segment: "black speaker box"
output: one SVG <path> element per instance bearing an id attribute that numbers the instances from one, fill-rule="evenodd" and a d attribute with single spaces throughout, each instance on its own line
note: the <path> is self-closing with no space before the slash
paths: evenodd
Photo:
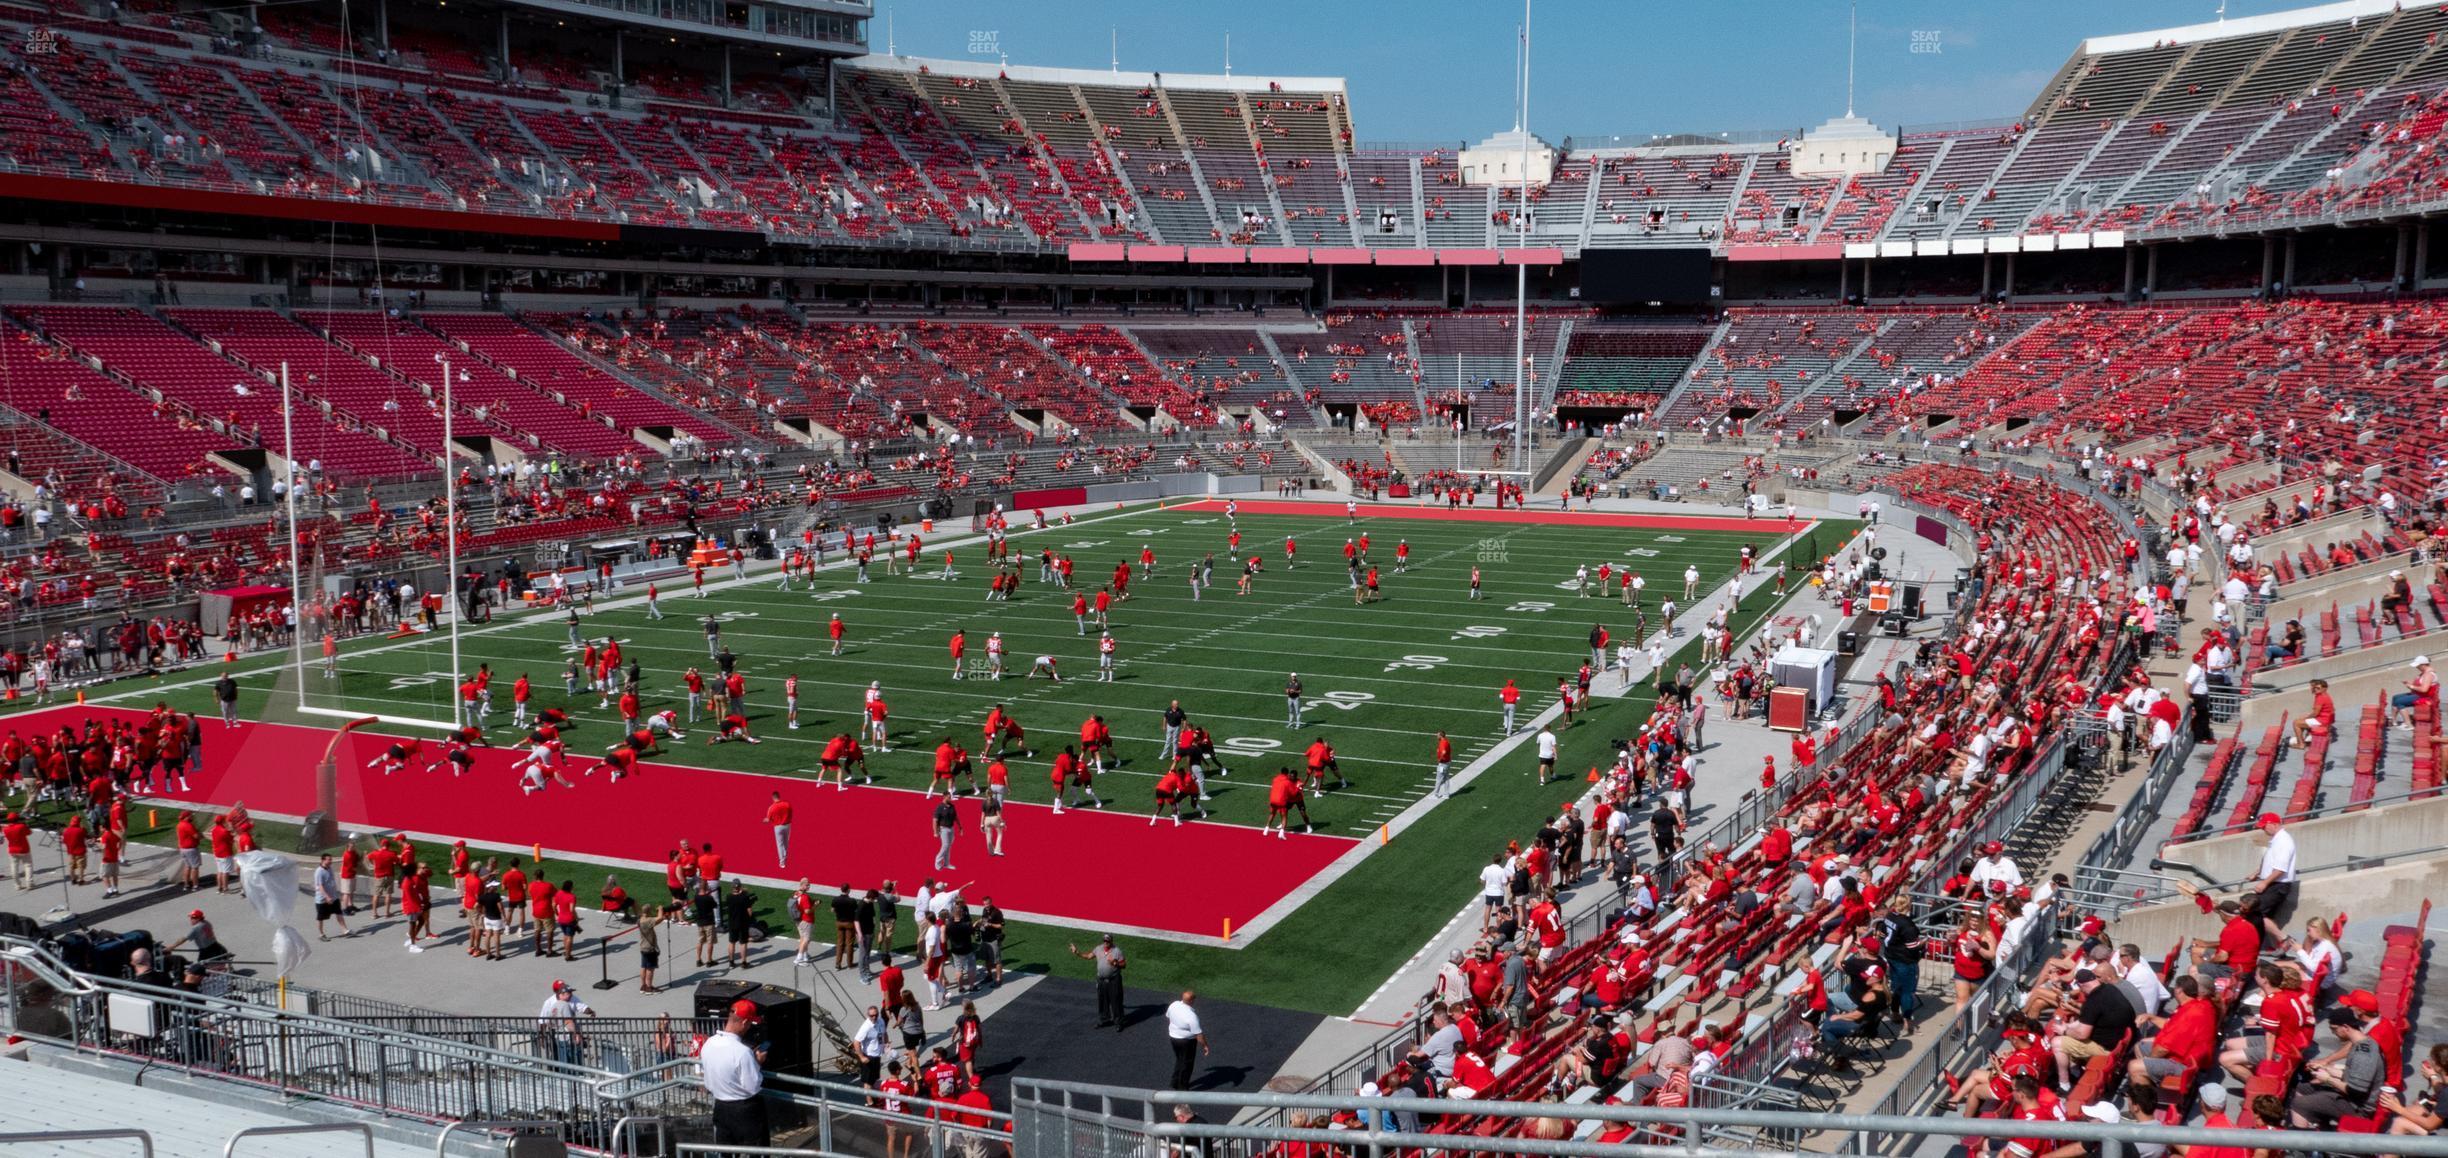
<path id="1" fill-rule="evenodd" d="M 809 1079 L 815 1078 L 812 1003 L 806 994 L 782 987 L 743 981 L 720 980 L 701 982 L 694 993 L 694 1013 L 699 1019 L 725 1020 L 733 1003 L 744 999 L 756 1005 L 763 1019 L 742 1036 L 751 1046 L 765 1046 L 764 1070 Z"/>

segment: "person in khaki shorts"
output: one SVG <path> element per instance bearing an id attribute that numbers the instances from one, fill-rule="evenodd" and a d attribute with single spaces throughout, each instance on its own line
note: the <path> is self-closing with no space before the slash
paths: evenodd
<path id="1" fill-rule="evenodd" d="M 858 945 L 858 935 L 856 923 L 857 901 L 849 884 L 845 882 L 841 886 L 838 894 L 830 903 L 836 926 L 834 966 L 837 970 L 849 967 L 855 962 Z"/>

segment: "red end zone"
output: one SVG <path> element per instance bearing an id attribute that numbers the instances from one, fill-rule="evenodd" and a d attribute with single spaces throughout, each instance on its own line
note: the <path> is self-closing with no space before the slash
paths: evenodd
<path id="1" fill-rule="evenodd" d="M 679 841 L 713 842 L 730 868 L 746 876 L 809 881 L 816 889 L 868 888 L 892 878 L 907 896 L 927 877 L 945 878 L 1017 915 L 1091 926 L 1129 926 L 1198 937 L 1221 937 L 1227 919 L 1239 929 L 1333 862 L 1355 842 L 1341 837 L 1272 838 L 1247 827 L 1198 823 L 1147 825 L 1142 795 L 1112 796 L 1109 810 L 1072 809 L 1057 817 L 1047 805 L 1008 804 L 1005 857 L 990 857 L 976 828 L 977 803 L 964 799 L 952 872 L 934 870 L 933 802 L 906 788 L 852 786 L 844 791 L 797 778 L 653 762 L 616 786 L 601 776 L 579 776 L 616 734 L 610 727 L 583 727 L 569 731 L 572 788 L 522 794 L 510 767 L 519 750 L 479 748 L 473 771 L 461 778 L 414 769 L 389 776 L 365 765 L 391 743 L 390 735 L 358 731 L 338 749 L 340 818 L 345 829 L 402 829 L 518 851 L 539 843 L 550 851 L 631 862 L 655 876 Z M 231 729 L 204 722 L 204 770 L 191 791 L 153 799 L 301 816 L 315 809 L 314 762 L 332 738 L 330 730 L 254 722 Z M 60 707 L 13 719 L 18 735 L 35 735 L 92 717 L 141 718 L 145 713 L 125 709 Z M 776 790 L 795 808 L 789 864 L 777 864 L 765 812 Z M 658 882 L 631 872 L 625 884 L 641 895 L 658 895 Z M 421 760 L 439 756 L 440 747 L 429 740 Z M 579 880 L 582 896 L 600 882 Z M 1030 766 L 1014 776 L 1043 776 Z"/>
<path id="2" fill-rule="evenodd" d="M 1529 524 L 1663 530 L 1685 529 L 1715 532 L 1793 533 L 1809 528 L 1810 520 L 1774 518 L 1746 519 L 1742 518 L 1531 509 L 1500 511 L 1470 507 L 1452 508 L 1422 504 L 1361 503 L 1358 511 L 1371 518 L 1458 522 Z M 1239 511 L 1256 515 L 1287 515 L 1326 518 L 1343 516 L 1342 507 L 1326 502 L 1267 500 L 1232 500 Z M 1229 500 L 1210 498 L 1164 507 L 1169 511 L 1222 511 Z"/>

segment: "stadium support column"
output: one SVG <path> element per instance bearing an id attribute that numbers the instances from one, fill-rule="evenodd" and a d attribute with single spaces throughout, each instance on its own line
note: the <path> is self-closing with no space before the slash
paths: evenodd
<path id="1" fill-rule="evenodd" d="M 2297 284 L 2297 236 L 2290 234 L 2283 240 L 2283 249 L 2281 283 L 2282 289 L 2291 292 Z"/>
<path id="2" fill-rule="evenodd" d="M 504 77 L 509 78 L 513 76 L 510 48 L 510 24 L 508 11 L 506 7 L 499 16 L 497 24 L 497 53 Z"/>
<path id="3" fill-rule="evenodd" d="M 2401 290 L 2409 286 L 2408 276 L 2414 226 L 2402 224 L 2397 228 L 2392 287 Z"/>
<path id="4" fill-rule="evenodd" d="M 614 29 L 612 68 L 616 94 L 625 87 L 625 35 L 622 29 Z"/>
<path id="5" fill-rule="evenodd" d="M 1982 279 L 1980 291 L 1981 299 L 1985 302 L 1990 299 L 1992 288 L 1992 267 L 1994 255 L 1983 252 L 1982 256 L 1981 275 Z"/>
<path id="6" fill-rule="evenodd" d="M 2276 274 L 2277 252 L 2275 237 L 2264 236 L 2260 279 L 2258 289 L 2259 295 L 2265 298 L 2270 297 Z"/>
<path id="7" fill-rule="evenodd" d="M 2428 242 L 2429 230 L 2426 223 L 2417 222 L 2414 226 L 2412 261 L 2409 279 L 2405 287 L 2410 290 L 2419 289 L 2426 276 L 2429 262 L 2428 253 Z"/>
<path id="8" fill-rule="evenodd" d="M 1839 304 L 1848 302 L 1850 298 L 1850 261 L 1840 258 L 1839 263 Z"/>
<path id="9" fill-rule="evenodd" d="M 721 67 L 722 86 L 721 93 L 724 107 L 728 108 L 732 106 L 732 47 L 726 43 L 722 48 Z"/>
<path id="10" fill-rule="evenodd" d="M 376 0 L 375 9 L 375 39 L 377 46 L 386 51 L 390 48 L 388 33 L 387 0 Z"/>

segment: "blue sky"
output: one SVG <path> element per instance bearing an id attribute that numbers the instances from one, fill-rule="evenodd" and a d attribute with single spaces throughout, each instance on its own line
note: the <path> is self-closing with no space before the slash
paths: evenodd
<path id="1" fill-rule="evenodd" d="M 1228 31 L 1234 74 L 1346 76 L 1363 140 L 1423 142 L 1478 138 L 1512 125 L 1514 47 L 1520 0 L 1246 0 L 1231 4 L 1101 0 L 878 0 L 871 46 L 884 50 L 887 11 L 898 50 L 907 55 L 961 58 L 990 43 L 1013 64 L 1107 68 L 1109 31 L 1118 29 L 1123 68 L 1188 73 L 1222 72 Z M 1543 136 L 1782 129 L 1817 123 L 1844 110 L 1846 5 L 1819 0 L 1534 0 L 1532 125 Z M 2217 0 L 1986 0 L 1869 0 L 1861 5 L 1856 111 L 1892 127 L 2018 115 L 2085 36 L 2144 31 L 2213 20 Z M 2303 6 L 2262 0 L 2230 0 L 2230 18 Z"/>

